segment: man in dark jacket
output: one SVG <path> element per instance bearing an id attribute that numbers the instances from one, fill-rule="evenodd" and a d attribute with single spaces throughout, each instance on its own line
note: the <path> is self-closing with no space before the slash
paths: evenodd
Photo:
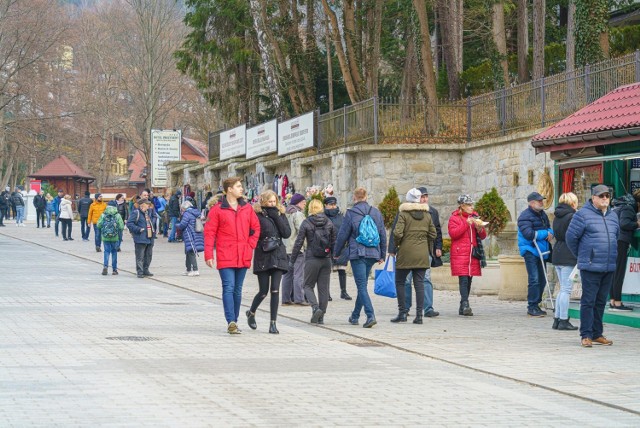
<path id="1" fill-rule="evenodd" d="M 617 215 L 610 210 L 609 206 L 611 193 L 608 186 L 600 184 L 594 187 L 592 191 L 592 198 L 573 217 L 566 234 L 566 241 L 569 248 L 578 260 L 577 265 L 580 272 L 582 283 L 582 294 L 580 312 L 580 333 L 583 347 L 590 347 L 594 344 L 605 345 L 610 345 L 614 343 L 603 336 L 603 325 L 602 320 L 616 265 L 617 249 L 616 244 L 619 233 L 619 223 Z"/>
<path id="2" fill-rule="evenodd" d="M 171 196 L 167 206 L 168 215 L 170 219 L 170 232 L 168 242 L 176 242 L 176 224 L 180 215 L 180 198 L 182 194 L 181 190 L 179 189 Z"/>
<path id="3" fill-rule="evenodd" d="M 22 195 L 22 190 L 17 186 L 11 196 L 11 202 L 15 208 L 16 216 L 16 225 L 20 227 L 25 227 L 24 223 L 25 213 L 25 204 L 24 199 Z"/>
<path id="4" fill-rule="evenodd" d="M 518 229 L 518 243 L 520 254 L 524 259 L 528 277 L 528 304 L 527 315 L 534 317 L 544 317 L 547 313 L 539 308 L 546 282 L 545 269 L 539 255 L 541 251 L 544 261 L 548 260 L 551 249 L 550 241 L 553 237 L 553 232 L 548 218 L 543 209 L 543 196 L 536 192 L 531 192 L 527 198 L 529 207 L 521 213 L 517 221 Z"/>
<path id="5" fill-rule="evenodd" d="M 58 189 L 58 192 L 56 197 L 55 197 L 53 202 L 55 215 L 56 216 L 55 220 L 55 224 L 54 228 L 55 232 L 55 236 L 58 237 L 59 235 L 60 213 L 60 203 L 64 195 L 64 191 L 62 189 Z"/>
<path id="6" fill-rule="evenodd" d="M 355 204 L 353 208 L 347 210 L 334 247 L 334 258 L 339 258 L 343 251 L 348 251 L 354 278 L 357 288 L 357 296 L 354 309 L 348 320 L 352 325 L 358 325 L 360 314 L 363 308 L 367 317 L 367 321 L 363 324 L 363 328 L 370 328 L 377 323 L 375 318 L 374 309 L 367 288 L 368 280 L 372 266 L 377 262 L 382 264 L 386 257 L 387 236 L 382 215 L 379 210 L 367 203 L 367 190 L 359 186 L 354 192 L 353 199 Z M 380 242 L 375 246 L 367 246 L 357 241 L 359 234 L 360 224 L 367 214 L 375 221 Z M 345 245 L 348 241 L 348 246 L 345 250 Z"/>
<path id="7" fill-rule="evenodd" d="M 90 192 L 85 190 L 84 197 L 78 201 L 78 211 L 80 216 L 81 226 L 81 233 L 83 241 L 89 241 L 89 237 L 91 228 L 87 223 L 88 216 L 90 205 L 94 202 L 90 197 Z"/>
<path id="8" fill-rule="evenodd" d="M 1 193 L 0 194 L 0 227 L 5 227 L 6 225 L 4 223 L 4 218 L 7 217 L 8 219 L 8 211 L 10 203 L 9 201 L 10 197 L 10 194 L 8 190 L 6 190 Z"/>
<path id="9" fill-rule="evenodd" d="M 137 277 L 141 278 L 153 276 L 149 269 L 152 258 L 154 242 L 156 235 L 156 228 L 155 230 L 156 219 L 155 211 L 148 209 L 152 204 L 149 200 L 141 199 L 138 203 L 138 208 L 132 211 L 126 224 L 133 237 L 135 245 L 135 250 Z"/>
<path id="10" fill-rule="evenodd" d="M 338 272 L 339 282 L 341 293 L 341 299 L 348 300 L 353 300 L 346 290 L 346 268 L 348 261 L 348 255 L 346 251 L 343 251 L 343 255 L 342 260 L 334 259 L 332 264 L 333 270 Z M 337 232 L 339 230 L 344 220 L 344 216 L 337 205 L 337 198 L 330 196 L 325 198 L 324 203 L 325 208 L 324 213 L 331 220 Z M 331 295 L 328 300 L 332 300 Z"/>
<path id="11" fill-rule="evenodd" d="M 617 253 L 616 268 L 613 279 L 611 294 L 610 309 L 616 311 L 632 311 L 633 308 L 623 305 L 621 300 L 622 296 L 622 289 L 625 277 L 627 262 L 627 255 L 636 228 L 640 228 L 640 220 L 637 219 L 637 214 L 640 207 L 640 189 L 634 192 L 633 195 L 627 193 L 615 201 L 613 211 L 618 215 L 620 232 L 617 243 Z"/>
<path id="12" fill-rule="evenodd" d="M 35 196 L 33 200 L 33 204 L 36 210 L 37 228 L 40 228 L 40 224 L 42 223 L 42 227 L 45 228 L 45 220 L 46 200 L 44 196 L 44 191 L 40 189 L 40 192 Z"/>

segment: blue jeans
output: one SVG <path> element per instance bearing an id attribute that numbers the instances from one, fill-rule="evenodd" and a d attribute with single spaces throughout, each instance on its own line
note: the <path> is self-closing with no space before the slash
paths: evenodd
<path id="1" fill-rule="evenodd" d="M 227 323 L 233 322 L 237 323 L 240 310 L 242 295 L 242 290 L 243 282 L 248 268 L 224 268 L 219 270 L 222 283 L 222 297 L 225 316 Z"/>
<path id="2" fill-rule="evenodd" d="M 561 319 L 565 320 L 569 318 L 568 314 L 571 291 L 572 291 L 572 281 L 568 278 L 574 267 L 572 266 L 555 266 L 556 271 L 560 287 L 560 291 L 557 295 L 555 305 L 555 317 Z"/>
<path id="3" fill-rule="evenodd" d="M 97 226 L 97 224 L 94 224 L 93 227 L 94 231 L 95 243 L 96 248 L 101 246 L 101 231 Z"/>
<path id="4" fill-rule="evenodd" d="M 372 258 L 362 258 L 350 260 L 353 274 L 357 289 L 357 296 L 351 318 L 355 320 L 359 319 L 359 317 L 363 307 L 368 320 L 369 319 L 374 318 L 374 311 L 367 287 L 368 280 L 372 266 L 378 261 Z"/>
<path id="5" fill-rule="evenodd" d="M 434 310 L 433 307 L 433 286 L 431 280 L 431 269 L 427 269 L 425 274 L 424 283 L 424 313 Z M 405 308 L 408 312 L 412 305 L 412 273 L 410 272 L 407 277 L 404 284 L 405 288 Z M 431 263 L 431 256 L 428 261 Z"/>
<path id="6" fill-rule="evenodd" d="M 51 222 L 52 212 L 50 211 L 46 211 L 46 221 L 47 227 L 50 227 Z"/>
<path id="7" fill-rule="evenodd" d="M 117 270 L 117 250 L 119 246 L 117 242 L 110 242 L 104 241 L 104 247 L 103 264 L 105 268 L 108 267 L 109 257 L 111 255 L 112 266 L 113 270 Z"/>
<path id="8" fill-rule="evenodd" d="M 21 224 L 24 223 L 24 215 L 25 207 L 23 206 L 16 206 L 16 222 L 17 224 Z"/>
<path id="9" fill-rule="evenodd" d="M 603 335 L 603 324 L 602 320 L 609 293 L 613 279 L 614 272 L 594 272 L 582 270 L 580 272 L 582 284 L 582 296 L 580 304 L 580 334 L 582 338 L 597 339 Z"/>
<path id="10" fill-rule="evenodd" d="M 90 233 L 91 227 L 87 222 L 88 217 L 82 217 L 80 218 L 81 226 L 81 236 L 83 240 L 88 239 Z"/>
<path id="11" fill-rule="evenodd" d="M 527 251 L 524 256 L 524 261 L 528 276 L 528 293 L 527 297 L 528 305 L 528 309 L 536 308 L 542 302 L 542 295 L 546 283 L 546 279 L 544 269 L 539 257 Z"/>
<path id="12" fill-rule="evenodd" d="M 175 241 L 176 231 L 176 223 L 178 219 L 177 217 L 171 217 L 170 222 L 170 228 L 171 228 L 169 236 L 168 241 L 171 242 Z"/>

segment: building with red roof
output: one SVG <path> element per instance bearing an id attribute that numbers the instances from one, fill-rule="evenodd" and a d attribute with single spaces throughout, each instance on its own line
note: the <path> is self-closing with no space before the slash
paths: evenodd
<path id="1" fill-rule="evenodd" d="M 640 82 L 619 87 L 569 116 L 532 138 L 532 144 L 538 153 L 549 153 L 550 157 L 556 161 L 557 175 L 556 198 L 560 193 L 571 192 L 577 194 L 581 204 L 591 197 L 590 189 L 596 184 L 605 183 L 611 187 L 613 195 L 617 197 L 640 187 Z"/>
<path id="2" fill-rule="evenodd" d="M 36 172 L 28 176 L 34 179 L 41 180 L 43 185 L 49 184 L 57 189 L 61 189 L 66 193 L 72 196 L 79 195 L 89 190 L 89 184 L 96 179 L 74 163 L 64 155 L 60 155 L 59 157 L 53 160 Z"/>

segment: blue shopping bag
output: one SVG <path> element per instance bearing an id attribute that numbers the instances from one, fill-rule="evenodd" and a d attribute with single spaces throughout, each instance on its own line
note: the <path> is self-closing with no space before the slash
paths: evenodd
<path id="1" fill-rule="evenodd" d="M 382 270 L 375 270 L 374 294 L 382 296 L 393 298 L 397 297 L 395 282 L 395 257 L 391 256 L 388 257 Z M 391 269 L 388 270 L 389 263 L 391 260 Z"/>

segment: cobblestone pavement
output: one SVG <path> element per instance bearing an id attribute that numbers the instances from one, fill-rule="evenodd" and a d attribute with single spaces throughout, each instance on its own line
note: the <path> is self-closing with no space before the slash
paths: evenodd
<path id="1" fill-rule="evenodd" d="M 346 323 L 353 303 L 338 299 L 337 277 L 332 278 L 333 297 L 322 328 L 309 325 L 310 308 L 295 306 L 281 307 L 278 324 L 281 335 L 268 335 L 268 299 L 257 315 L 258 331 L 251 331 L 242 318 L 243 335 L 227 335 L 220 298 L 220 283 L 217 271 L 201 266 L 201 277 L 184 277 L 184 246 L 160 240 L 154 248 L 153 279 L 135 278 L 131 240 L 126 240 L 119 256 L 120 276 L 101 276 L 102 253 L 96 253 L 92 242 L 65 242 L 53 236 L 53 229 L 19 228 L 0 228 L 0 427 L 9 426 L 297 426 L 413 426 L 507 426 L 640 426 L 640 378 L 637 360 L 640 349 L 640 330 L 606 324 L 604 333 L 615 342 L 612 347 L 580 348 L 578 334 L 550 330 L 551 318 L 527 319 L 523 302 L 500 302 L 494 297 L 472 297 L 473 317 L 458 317 L 456 294 L 435 291 L 436 308 L 442 316 L 425 320 L 425 325 L 394 325 L 388 321 L 395 313 L 395 300 L 373 296 L 378 323 L 372 330 Z M 243 301 L 247 305 L 258 287 L 254 276 L 248 272 Z M 347 278 L 349 291 L 355 294 L 352 278 Z"/>

